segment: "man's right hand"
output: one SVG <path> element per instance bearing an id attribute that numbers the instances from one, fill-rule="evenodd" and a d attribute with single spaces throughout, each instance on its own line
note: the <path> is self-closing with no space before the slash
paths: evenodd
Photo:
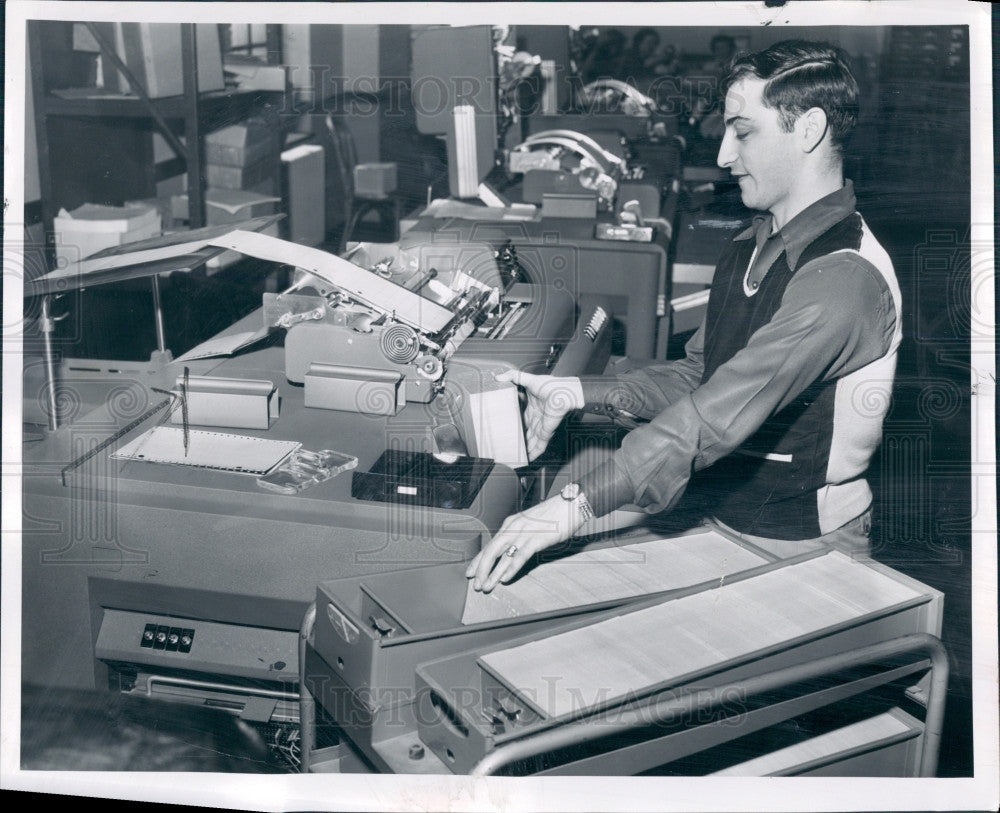
<path id="1" fill-rule="evenodd" d="M 584 408 L 585 402 L 581 382 L 577 377 L 557 377 L 532 374 L 514 370 L 496 375 L 496 381 L 511 382 L 524 388 L 528 398 L 524 418 L 528 459 L 533 460 L 542 453 L 565 415 L 575 409 Z"/>

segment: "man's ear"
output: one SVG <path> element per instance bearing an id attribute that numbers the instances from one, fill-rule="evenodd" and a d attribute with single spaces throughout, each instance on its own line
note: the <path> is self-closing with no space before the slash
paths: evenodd
<path id="1" fill-rule="evenodd" d="M 826 113 L 820 107 L 812 107 L 800 116 L 796 123 L 796 128 L 799 132 L 804 151 L 810 153 L 814 151 L 818 145 L 822 143 L 827 134 L 828 124 Z"/>

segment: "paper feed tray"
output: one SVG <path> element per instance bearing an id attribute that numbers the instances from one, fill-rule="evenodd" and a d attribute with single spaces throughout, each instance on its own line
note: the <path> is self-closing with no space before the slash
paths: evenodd
<path id="1" fill-rule="evenodd" d="M 457 773 L 467 772 L 492 749 L 511 740 L 615 708 L 652 702 L 665 691 L 682 691 L 685 686 L 708 688 L 915 632 L 940 632 L 941 594 L 890 569 L 832 551 L 718 586 L 672 598 L 634 603 L 540 638 L 525 636 L 505 644 L 462 653 L 417 667 L 417 713 L 421 740 Z"/>
<path id="2" fill-rule="evenodd" d="M 314 647 L 350 687 L 377 695 L 381 690 L 408 687 L 404 699 L 412 699 L 413 671 L 417 664 L 492 641 L 509 640 L 532 630 L 551 632 L 553 625 L 589 613 L 611 610 L 632 601 L 699 590 L 718 584 L 721 577 L 728 580 L 780 566 L 773 556 L 713 532 L 698 532 L 663 538 L 634 529 L 612 541 L 606 538 L 589 543 L 579 553 L 537 566 L 527 591 L 509 586 L 516 595 L 509 599 L 478 597 L 469 604 L 465 562 L 429 566 L 394 572 L 320 582 L 317 591 L 317 616 Z M 675 575 L 658 585 L 636 585 L 599 593 L 577 592 L 573 601 L 568 586 L 589 570 L 596 556 L 645 556 L 648 562 L 668 551 Z M 564 598 L 554 597 L 533 606 L 529 603 L 538 598 L 538 583 L 551 584 Z M 721 555 L 714 565 L 705 566 L 705 548 Z"/>
<path id="3" fill-rule="evenodd" d="M 414 704 L 417 666 L 457 653 L 498 645 L 524 636 L 540 637 L 560 628 L 612 613 L 624 603 L 649 598 L 648 590 L 620 590 L 599 595 L 577 592 L 575 601 L 561 600 L 532 607 L 533 588 L 518 597 L 519 605 L 485 599 L 485 606 L 475 602 L 472 615 L 468 615 L 466 561 L 321 582 L 317 590 L 317 611 L 310 671 L 318 701 L 344 712 L 344 720 L 338 720 L 361 750 L 376 764 L 402 730 L 417 731 Z M 536 576 L 546 570 L 558 591 L 590 569 L 596 556 L 612 556 L 638 563 L 634 551 L 648 548 L 671 554 L 674 575 L 658 586 L 660 596 L 684 594 L 718 584 L 720 578 L 737 579 L 783 565 L 771 555 L 715 532 L 695 532 L 664 538 L 634 528 L 614 538 L 594 539 L 575 554 L 535 567 Z M 706 550 L 721 557 L 706 570 Z M 657 553 L 643 557 L 650 562 Z"/>

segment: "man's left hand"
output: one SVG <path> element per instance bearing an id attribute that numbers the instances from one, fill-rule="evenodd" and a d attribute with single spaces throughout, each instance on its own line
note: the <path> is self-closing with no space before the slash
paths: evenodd
<path id="1" fill-rule="evenodd" d="M 509 516 L 489 543 L 470 563 L 466 572 L 466 578 L 473 578 L 474 589 L 490 592 L 499 582 L 507 583 L 512 580 L 533 555 L 572 537 L 585 521 L 576 503 L 567 501 L 556 495 L 520 513 Z"/>

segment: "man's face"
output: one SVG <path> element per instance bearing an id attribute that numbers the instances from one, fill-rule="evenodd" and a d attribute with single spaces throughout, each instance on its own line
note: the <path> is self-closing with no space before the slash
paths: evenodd
<path id="1" fill-rule="evenodd" d="M 800 172 L 802 151 L 797 148 L 796 132 L 784 133 L 780 126 L 778 110 L 763 105 L 762 97 L 765 81 L 754 77 L 744 77 L 733 84 L 726 95 L 724 113 L 725 133 L 718 157 L 718 165 L 731 171 L 732 176 L 738 180 L 743 203 L 750 208 L 774 213 L 777 219 L 783 221 L 783 210 L 794 188 Z"/>

